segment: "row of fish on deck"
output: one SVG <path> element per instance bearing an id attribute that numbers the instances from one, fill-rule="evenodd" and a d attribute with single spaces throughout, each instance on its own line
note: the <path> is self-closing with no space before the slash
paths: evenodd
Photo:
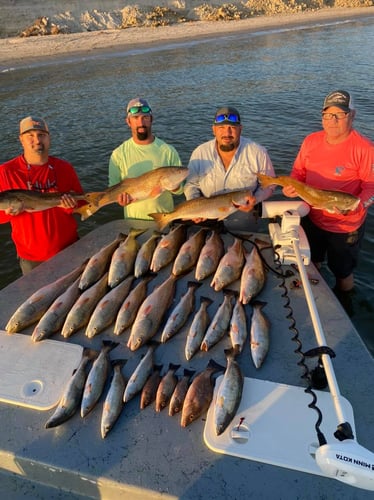
<path id="1" fill-rule="evenodd" d="M 256 368 L 260 367 L 268 352 L 270 323 L 262 310 L 264 303 L 253 299 L 259 294 L 265 284 L 266 274 L 261 252 L 262 246 L 270 246 L 267 242 L 252 242 L 250 252 L 240 237 L 233 235 L 233 241 L 226 249 L 218 229 L 200 227 L 189 234 L 186 224 L 176 224 L 168 233 L 162 234 L 154 230 L 142 245 L 136 240 L 145 230 L 131 229 L 128 235 L 120 234 L 76 269 L 32 294 L 12 315 L 5 328 L 8 333 L 15 333 L 35 324 L 31 337 L 34 342 L 40 341 L 60 331 L 66 339 L 84 327 L 86 338 L 92 338 L 112 325 L 114 334 L 119 337 L 129 328 L 128 349 L 134 351 L 145 345 L 148 349 L 126 384 L 122 369 L 126 359 L 110 360 L 109 354 L 119 343 L 104 339 L 100 353 L 86 347 L 83 352 L 81 363 L 73 375 L 55 411 L 46 424 L 47 428 L 59 425 L 71 417 L 81 405 L 81 417 L 88 414 L 101 397 L 112 365 L 113 377 L 103 405 L 101 436 L 105 437 L 118 418 L 124 404 L 141 392 L 141 409 L 154 401 L 158 411 L 169 405 L 169 415 L 181 412 L 181 423 L 184 427 L 204 413 L 212 402 L 215 373 L 224 372 L 215 406 L 217 435 L 223 433 L 234 416 L 240 403 L 243 383 L 243 375 L 235 358 L 242 350 L 249 332 L 252 358 Z M 199 351 L 207 352 L 228 333 L 233 347 L 225 350 L 227 364 L 225 368 L 211 359 L 204 370 L 196 375 L 194 370 L 185 369 L 179 380 L 175 372 L 181 366 L 171 363 L 165 375 L 161 376 L 161 366 L 155 363 L 154 353 L 158 345 L 168 343 L 181 329 L 193 314 L 186 338 L 184 356 L 189 361 Z M 195 293 L 204 280 L 209 278 L 211 290 L 223 293 L 223 299 L 211 320 L 208 310 L 213 299 L 200 295 L 200 306 L 195 313 Z M 187 290 L 167 317 L 175 292 L 176 282 L 193 269 L 195 279 L 187 282 Z M 171 274 L 148 294 L 148 285 L 155 276 L 170 264 Z M 249 302 L 252 306 L 251 325 L 248 329 L 244 306 Z M 239 283 L 237 291 L 227 289 L 234 282 Z M 160 342 L 153 339 L 160 330 Z"/>

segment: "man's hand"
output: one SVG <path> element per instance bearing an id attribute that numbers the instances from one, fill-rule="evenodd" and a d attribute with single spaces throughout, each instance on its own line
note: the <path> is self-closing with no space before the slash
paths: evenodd
<path id="1" fill-rule="evenodd" d="M 297 197 L 299 196 L 296 190 L 293 186 L 285 186 L 282 191 L 285 196 L 292 198 Z"/>
<path id="2" fill-rule="evenodd" d="M 247 196 L 245 199 L 245 204 L 239 204 L 233 203 L 234 206 L 239 210 L 243 212 L 248 212 L 252 211 L 257 202 L 256 198 L 253 196 Z"/>
<path id="3" fill-rule="evenodd" d="M 77 202 L 74 197 L 67 193 L 66 193 L 61 196 L 61 207 L 67 209 L 71 208 L 75 208 L 78 205 Z"/>
<path id="4" fill-rule="evenodd" d="M 4 210 L 7 215 L 15 216 L 18 215 L 23 212 L 24 212 L 24 203 L 20 201 L 16 203 L 18 204 L 13 204 Z"/>
<path id="5" fill-rule="evenodd" d="M 123 207 L 128 205 L 134 201 L 134 200 L 129 194 L 125 192 L 120 194 L 117 199 L 118 204 Z"/>

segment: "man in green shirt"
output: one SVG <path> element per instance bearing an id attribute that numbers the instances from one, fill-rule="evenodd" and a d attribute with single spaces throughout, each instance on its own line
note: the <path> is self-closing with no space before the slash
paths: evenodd
<path id="1" fill-rule="evenodd" d="M 181 160 L 175 148 L 152 134 L 152 127 L 153 117 L 151 108 L 146 100 L 141 98 L 135 98 L 129 101 L 126 111 L 127 115 L 125 120 L 131 131 L 131 138 L 125 141 L 112 152 L 109 163 L 109 186 L 113 186 L 128 177 L 133 178 L 160 167 L 173 166 L 181 166 Z M 148 220 L 154 220 L 147 214 L 158 212 L 169 212 L 174 210 L 173 194 L 182 194 L 183 190 L 182 185 L 179 190 L 173 193 L 166 191 L 162 193 L 157 197 L 141 201 L 133 201 L 127 193 L 123 193 L 118 200 L 119 204 L 124 207 L 124 218 L 130 218 Z"/>

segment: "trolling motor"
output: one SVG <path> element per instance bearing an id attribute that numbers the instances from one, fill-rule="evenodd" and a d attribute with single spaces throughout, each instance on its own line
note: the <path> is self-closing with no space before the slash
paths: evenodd
<path id="1" fill-rule="evenodd" d="M 337 441 L 331 444 L 321 443 L 315 453 L 316 463 L 326 476 L 336 479 L 349 485 L 368 490 L 374 491 L 374 453 L 361 446 L 355 439 L 350 425 L 345 415 L 340 393 L 330 357 L 328 354 L 322 354 L 320 358 L 322 362 L 338 421 L 337 431 L 333 434 Z M 263 201 L 262 218 L 274 218 L 278 216 L 282 218 L 281 225 L 274 223 L 269 223 L 269 231 L 273 244 L 277 251 L 283 264 L 297 264 L 311 317 L 317 341 L 320 347 L 326 346 L 326 341 L 306 271 L 304 266 L 310 263 L 310 250 L 308 241 L 300 223 L 300 217 L 308 214 L 310 208 L 306 203 L 297 201 L 292 202 L 284 201 Z"/>

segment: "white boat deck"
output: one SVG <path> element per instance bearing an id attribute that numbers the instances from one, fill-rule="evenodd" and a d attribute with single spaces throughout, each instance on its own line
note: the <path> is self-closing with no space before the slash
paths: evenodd
<path id="1" fill-rule="evenodd" d="M 115 426 L 105 440 L 99 435 L 103 397 L 91 413 L 83 419 L 78 413 L 63 425 L 47 430 L 43 426 L 54 410 L 42 411 L 7 403 L 0 403 L 0 468 L 2 485 L 9 499 L 24 498 L 60 498 L 199 499 L 331 499 L 373 499 L 373 493 L 324 476 L 212 451 L 204 442 L 205 414 L 186 428 L 180 427 L 180 416 L 169 417 L 167 409 L 157 414 L 153 406 L 140 410 L 138 396 L 126 404 Z M 336 355 L 332 362 L 341 393 L 352 405 L 357 442 L 369 450 L 374 451 L 374 399 L 373 395 L 374 361 L 340 304 L 314 267 L 306 267 L 310 276 L 320 281 L 311 287 L 328 345 Z M 302 288 L 291 288 L 297 275 L 285 279 L 287 294 L 280 278 L 269 271 L 265 288 L 258 298 L 268 303 L 264 309 L 271 321 L 271 340 L 269 355 L 260 369 L 255 368 L 250 357 L 248 342 L 238 361 L 246 378 L 305 388 L 308 382 L 302 377 L 304 370 L 299 363 L 298 343 L 292 340 L 297 328 L 302 353 L 318 346 Z M 119 232 L 127 233 L 131 223 L 117 220 L 96 229 L 52 259 L 0 291 L 0 329 L 4 330 L 8 320 L 17 307 L 36 290 L 73 269 L 105 245 L 115 239 Z M 230 346 L 229 338 L 224 339 L 207 353 L 200 352 L 188 363 L 184 357 L 184 344 L 189 322 L 176 336 L 155 350 L 155 363 L 163 365 L 165 371 L 170 362 L 181 365 L 178 375 L 185 367 L 201 371 L 211 358 L 225 365 L 224 349 Z M 100 349 L 102 339 L 118 340 L 121 344 L 109 354 L 112 359 L 125 358 L 129 360 L 122 371 L 128 378 L 145 352 L 146 346 L 132 353 L 126 346 L 129 331 L 116 338 L 112 326 L 92 339 L 85 337 L 84 328 L 65 341 L 58 333 L 51 339 Z M 209 287 L 209 277 L 196 292 L 196 311 L 201 295 L 215 299 L 209 310 L 211 317 L 222 300 L 222 292 L 216 293 Z M 187 282 L 194 279 L 194 270 L 178 280 L 174 305 L 187 290 Z M 149 285 L 149 290 L 161 282 L 172 272 L 169 264 Z M 282 424 L 265 430 L 275 442 L 283 432 Z M 149 230 L 138 238 L 141 243 L 149 236 L 153 226 L 145 223 Z M 264 254 L 269 263 L 275 268 L 271 249 Z M 337 442 L 329 430 L 326 436 L 327 442 Z M 306 361 L 310 369 L 315 367 L 317 359 Z M 30 336 L 33 330 L 31 325 L 21 333 Z M 229 234 L 224 236 L 226 246 L 233 238 Z M 318 414 L 311 408 L 312 421 Z M 247 319 L 251 316 L 251 305 L 247 309 Z M 290 403 L 290 417 L 294 411 Z M 293 268 L 284 265 L 283 270 Z M 322 419 L 321 430 L 325 431 Z M 329 414 L 326 419 L 335 418 Z"/>

